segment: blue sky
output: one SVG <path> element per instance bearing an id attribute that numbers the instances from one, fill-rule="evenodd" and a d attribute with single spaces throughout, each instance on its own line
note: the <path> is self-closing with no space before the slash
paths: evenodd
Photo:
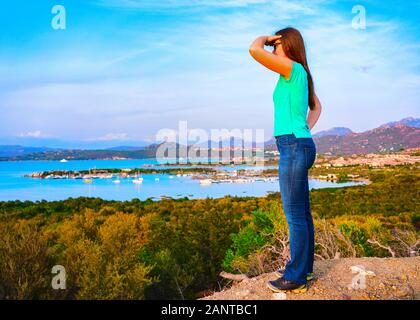
<path id="1" fill-rule="evenodd" d="M 302 33 L 306 42 L 309 62 L 318 95 L 324 107 L 322 115 L 313 132 L 337 126 L 346 126 L 357 132 L 367 130 L 387 122 L 410 116 L 419 117 L 420 85 L 420 1 L 325 1 L 201 0 L 53 0 L 9 0 L 2 2 L 0 14 L 0 137 L 9 136 L 116 142 L 135 140 L 153 141 L 158 130 L 165 128 L 177 129 L 179 120 L 187 120 L 189 129 L 264 129 L 266 138 L 271 138 L 273 127 L 273 113 L 272 94 L 278 75 L 259 65 L 249 56 L 248 47 L 256 36 L 268 34 L 287 26 L 297 27 Z M 57 4 L 65 5 L 67 24 L 65 31 L 51 28 L 51 8 Z M 350 10 L 358 3 L 366 8 L 366 29 L 354 30 L 351 25 L 354 15 Z"/>

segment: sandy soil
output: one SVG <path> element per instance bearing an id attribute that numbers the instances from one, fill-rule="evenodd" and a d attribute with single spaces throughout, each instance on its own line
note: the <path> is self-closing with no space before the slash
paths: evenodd
<path id="1" fill-rule="evenodd" d="M 420 300 L 420 257 L 411 257 L 409 258 L 350 258 L 320 261 L 316 261 L 314 270 L 316 279 L 310 282 L 308 292 L 299 294 L 290 293 L 282 294 L 276 294 L 267 289 L 266 282 L 277 278 L 274 273 L 268 273 L 252 278 L 245 279 L 239 282 L 235 281 L 231 287 L 202 298 L 204 300 L 270 300 L 274 299 L 281 300 L 318 300 L 331 299 L 335 300 L 386 299 L 411 299 Z M 361 266 L 366 271 L 371 271 L 375 275 L 365 275 L 365 286 L 352 285 L 352 281 L 359 273 L 352 273 L 351 266 Z"/>

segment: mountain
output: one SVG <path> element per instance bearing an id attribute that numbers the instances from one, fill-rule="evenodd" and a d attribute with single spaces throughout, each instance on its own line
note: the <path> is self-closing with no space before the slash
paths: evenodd
<path id="1" fill-rule="evenodd" d="M 28 147 L 17 145 L 0 145 L 0 157 L 8 157 L 21 156 L 26 155 L 32 153 L 41 152 L 54 151 L 58 149 L 56 149 L 43 147 Z"/>
<path id="2" fill-rule="evenodd" d="M 374 129 L 359 133 L 352 133 L 342 136 L 333 136 L 329 135 L 318 138 L 314 138 L 318 153 L 329 153 L 333 155 L 340 155 L 361 154 L 392 151 L 397 151 L 403 148 L 415 148 L 420 147 L 420 129 L 415 127 L 397 124 L 399 125 L 386 126 L 382 126 Z"/>
<path id="3" fill-rule="evenodd" d="M 382 125 L 381 127 L 388 126 L 404 125 L 413 127 L 420 128 L 420 119 L 418 118 L 410 117 L 406 117 L 408 118 L 404 118 L 398 121 L 389 122 L 387 123 Z"/>
<path id="4" fill-rule="evenodd" d="M 155 143 L 144 147 L 136 147 L 132 148 L 128 146 L 118 147 L 107 149 L 97 150 L 99 149 L 47 149 L 39 151 L 38 148 L 31 148 L 37 151 L 26 153 L 16 153 L 7 155 L 5 150 L 4 155 L 0 155 L 0 161 L 12 161 L 35 160 L 60 160 L 64 158 L 70 160 L 92 160 L 115 159 L 139 159 L 154 158 L 158 151 L 163 152 L 161 156 L 175 157 L 177 147 L 179 150 L 179 144 L 175 143 L 167 143 L 162 150 L 158 149 L 162 143 Z M 9 147 L 21 147 L 19 146 L 0 146 L 0 151 L 9 149 Z"/>
<path id="5" fill-rule="evenodd" d="M 145 141 L 137 140 L 75 140 L 69 140 L 53 138 L 43 137 L 10 136 L 2 136 L 0 139 L 0 145 L 17 146 L 28 146 L 40 148 L 65 149 L 81 149 L 102 150 L 115 147 L 117 143 L 121 146 L 133 147 L 140 148 L 146 146 L 151 143 Z"/>
<path id="6" fill-rule="evenodd" d="M 318 138 L 329 135 L 337 135 L 342 136 L 354 132 L 350 129 L 345 127 L 333 127 L 333 128 L 326 130 L 321 131 L 316 133 L 312 135 L 314 139 L 315 138 Z"/>
<path id="7" fill-rule="evenodd" d="M 414 148 L 420 147 L 420 118 L 408 117 L 398 121 L 390 122 L 382 125 L 377 128 L 358 133 L 352 131 L 351 129 L 343 127 L 336 127 L 312 134 L 318 153 L 325 153 L 335 155 L 365 154 L 368 153 L 397 151 L 401 149 Z M 265 146 L 266 150 L 278 150 L 274 138 L 266 142 Z"/>
<path id="8" fill-rule="evenodd" d="M 344 127 L 333 127 L 333 128 L 326 130 L 321 131 L 314 134 L 312 134 L 313 140 L 314 139 L 326 136 L 343 136 L 349 134 L 353 132 L 351 129 Z M 274 137 L 266 142 L 265 143 L 265 148 L 268 150 L 277 150 L 276 141 Z"/>
<path id="9" fill-rule="evenodd" d="M 116 147 L 106 148 L 106 150 L 115 151 L 134 151 L 141 150 L 145 149 L 145 147 L 131 146 L 118 146 Z"/>
<path id="10" fill-rule="evenodd" d="M 64 158 L 68 160 L 94 160 L 117 159 L 138 159 L 155 158 L 155 150 L 141 150 L 125 151 L 103 150 L 65 149 L 62 150 L 50 151 L 30 153 L 21 155 L 9 156 L 0 157 L 0 161 L 13 161 L 36 160 L 48 160 L 55 161 L 60 160 Z"/>
<path id="11" fill-rule="evenodd" d="M 118 146 L 112 145 L 112 141 L 65 141 L 40 138 L 8 137 L 0 137 L 0 160 L 59 160 L 63 158 L 74 159 L 100 159 L 123 158 L 133 159 L 154 157 L 160 146 L 163 142 L 148 143 L 140 141 L 131 141 Z M 390 122 L 382 125 L 377 128 L 359 133 L 354 132 L 350 129 L 345 127 L 336 127 L 313 134 L 318 153 L 325 153 L 335 155 L 358 154 L 397 151 L 403 148 L 420 148 L 420 118 L 408 117 L 398 121 Z M 276 141 L 272 138 L 264 143 L 266 151 L 277 150 Z M 32 141 L 31 147 L 24 147 L 25 144 L 5 143 L 5 141 L 27 141 L 28 138 Z M 214 147 L 219 147 L 219 143 L 210 140 L 198 145 L 207 149 L 209 142 Z M 169 146 L 172 154 L 179 144 L 172 142 Z M 244 141 L 244 147 L 255 146 L 255 142 Z M 230 144 L 230 139 L 224 139 L 222 145 L 227 148 Z M 235 146 L 242 146 L 242 139 L 235 139 Z M 195 142 L 189 141 L 190 146 Z M 41 143 L 49 142 L 45 146 Z M 75 145 L 79 147 L 67 147 Z M 201 156 L 206 156 L 205 152 Z M 58 147 L 50 147 L 53 145 Z"/>

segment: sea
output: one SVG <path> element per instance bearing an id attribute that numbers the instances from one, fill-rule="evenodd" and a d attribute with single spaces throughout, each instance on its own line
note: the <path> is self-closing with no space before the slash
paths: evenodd
<path id="1" fill-rule="evenodd" d="M 161 163 L 158 159 L 140 159 L 138 160 L 77 160 L 65 162 L 55 161 L 10 161 L 0 162 L 0 201 L 26 200 L 33 201 L 45 200 L 49 201 L 80 197 L 97 197 L 107 200 L 130 200 L 136 198 L 142 200 L 148 199 L 159 200 L 168 197 L 177 198 L 186 197 L 190 199 L 215 198 L 221 198 L 228 195 L 233 196 L 264 196 L 273 192 L 279 192 L 279 182 L 276 178 L 271 181 L 258 181 L 247 183 L 213 183 L 209 185 L 202 185 L 199 181 L 189 176 L 178 176 L 174 174 L 142 174 L 143 183 L 135 185 L 131 179 L 121 179 L 119 184 L 114 183 L 112 179 L 93 179 L 91 183 L 87 183 L 82 179 L 44 179 L 24 177 L 33 172 L 56 170 L 74 170 L 72 171 L 95 169 L 116 168 L 125 169 L 142 168 Z M 351 186 L 365 183 L 362 182 L 347 182 L 339 183 L 313 179 L 309 179 L 309 189 Z M 230 171 L 234 170 L 247 169 L 261 170 L 278 167 L 276 166 L 268 166 L 260 167 L 252 165 L 235 165 L 216 166 L 216 168 Z M 174 168 L 179 167 L 172 165 L 162 165 L 154 168 Z M 165 158 L 165 162 L 176 162 Z"/>

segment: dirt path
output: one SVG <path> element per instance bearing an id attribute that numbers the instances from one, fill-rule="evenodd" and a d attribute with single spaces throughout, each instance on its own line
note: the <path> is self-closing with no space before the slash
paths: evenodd
<path id="1" fill-rule="evenodd" d="M 232 285 L 232 287 L 203 298 L 205 300 L 270 300 L 274 299 L 303 300 L 344 299 L 348 300 L 357 299 L 420 299 L 420 257 L 412 257 L 408 258 L 353 258 L 319 261 L 315 263 L 315 273 L 316 279 L 310 282 L 309 290 L 302 294 L 287 293 L 286 296 L 272 293 L 266 286 L 266 281 L 277 279 L 273 273 L 263 274 L 253 278 L 243 280 Z M 358 273 L 352 273 L 351 266 L 362 266 L 367 271 L 371 271 L 376 275 L 365 275 L 365 288 L 352 285 L 352 281 Z"/>

